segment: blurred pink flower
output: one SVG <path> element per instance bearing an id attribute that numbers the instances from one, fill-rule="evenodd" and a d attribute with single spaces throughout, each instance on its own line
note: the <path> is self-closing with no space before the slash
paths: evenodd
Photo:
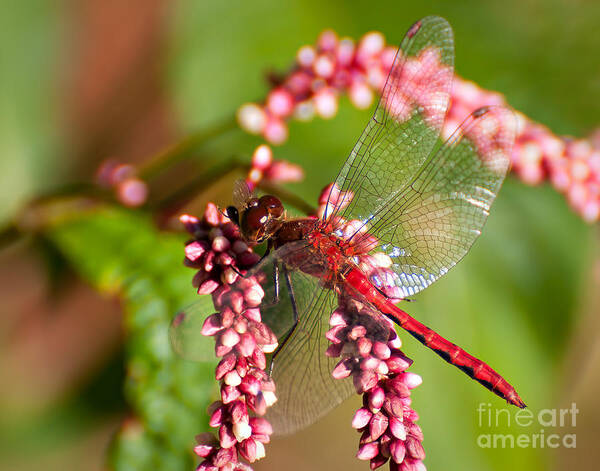
<path id="1" fill-rule="evenodd" d="M 351 38 L 339 38 L 334 31 L 326 30 L 319 37 L 315 46 L 302 46 L 298 51 L 294 65 L 285 76 L 279 77 L 263 105 L 248 103 L 239 108 L 237 116 L 240 126 L 248 132 L 261 135 L 271 144 L 282 144 L 288 137 L 287 120 L 291 118 L 304 121 L 316 115 L 328 120 L 337 114 L 339 96 L 346 94 L 354 106 L 362 110 L 371 106 L 375 95 L 381 92 L 398 48 L 386 44 L 384 36 L 378 32 L 367 33 L 356 44 Z M 517 112 L 520 124 L 512 156 L 513 171 L 524 183 L 537 184 L 547 181 L 567 197 L 569 203 L 588 223 L 600 220 L 600 140 L 597 135 L 579 139 L 553 135 L 548 128 Z M 483 106 L 507 104 L 502 94 L 481 89 L 474 83 L 455 76 L 452 89 L 451 102 L 441 135 L 446 139 L 471 112 Z M 409 71 L 427 64 L 428 75 L 418 74 L 413 76 L 408 72 L 399 80 L 405 80 L 404 93 L 414 94 L 414 105 L 422 106 L 427 117 L 427 109 L 435 106 L 436 97 L 418 92 L 433 80 L 442 79 L 451 70 L 441 64 L 434 50 L 425 49 L 417 58 L 411 59 L 407 66 Z M 399 100 L 392 98 L 387 107 L 400 118 L 411 110 L 396 109 L 393 104 Z M 429 123 L 440 128 L 443 123 Z M 428 67 L 437 62 L 440 67 Z"/>
<path id="2" fill-rule="evenodd" d="M 146 202 L 148 195 L 148 188 L 146 183 L 136 176 L 137 172 L 136 168 L 130 164 L 124 164 L 112 159 L 108 159 L 99 166 L 96 172 L 96 181 L 100 186 L 113 189 L 117 200 L 124 205 L 130 207 L 137 207 L 142 205 Z"/>

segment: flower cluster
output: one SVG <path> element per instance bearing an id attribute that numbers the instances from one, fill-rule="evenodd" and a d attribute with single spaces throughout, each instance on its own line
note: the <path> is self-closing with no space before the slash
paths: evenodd
<path id="1" fill-rule="evenodd" d="M 390 470 L 424 470 L 423 460 L 425 455 L 422 445 L 423 434 L 416 422 L 418 415 L 411 407 L 410 390 L 421 384 L 422 380 L 418 375 L 405 371 L 413 362 L 399 350 L 401 345 L 391 322 L 369 307 L 346 295 L 340 295 L 338 307 L 329 320 L 332 327 L 325 335 L 332 342 L 326 353 L 330 357 L 342 357 L 332 374 L 339 379 L 351 376 L 357 393 L 363 395 L 363 407 L 356 412 L 351 425 L 361 433 L 357 457 L 362 460 L 369 460 L 372 470 L 390 461 Z"/>
<path id="2" fill-rule="evenodd" d="M 219 429 L 218 439 L 207 433 L 198 436 L 195 452 L 204 459 L 198 470 L 249 470 L 248 466 L 239 461 L 239 456 L 251 463 L 263 457 L 272 429 L 268 421 L 261 417 L 276 400 L 274 384 L 265 372 L 266 364 L 265 353 L 274 352 L 278 342 L 271 330 L 261 321 L 260 306 L 265 295 L 261 285 L 265 281 L 261 272 L 250 277 L 239 276 L 258 261 L 258 257 L 240 237 L 237 227 L 213 205 L 209 204 L 202 220 L 185 214 L 180 219 L 193 238 L 185 247 L 185 265 L 199 270 L 192 281 L 200 294 L 211 294 L 217 312 L 205 319 L 201 334 L 215 337 L 215 352 L 221 360 L 216 370 L 216 379 L 221 382 L 221 398 L 210 407 L 210 425 Z M 336 379 L 352 376 L 357 393 L 363 394 L 363 407 L 356 413 L 352 425 L 362 433 L 357 457 L 371 461 L 371 467 L 380 466 L 389 460 L 391 469 L 414 470 L 424 469 L 421 429 L 415 424 L 418 415 L 410 408 L 410 390 L 420 384 L 421 378 L 405 371 L 412 362 L 399 350 L 400 342 L 390 321 L 344 293 L 339 295 L 339 305 L 330 318 L 331 330 L 325 335 L 332 343 L 325 354 L 341 359 L 331 375 Z M 376 240 L 365 231 L 356 243 L 348 247 L 357 258 L 359 265 L 380 289 L 393 298 L 400 299 L 389 257 L 382 253 L 368 254 Z M 339 190 L 335 185 L 328 185 L 320 195 L 318 213 L 320 217 L 333 206 L 340 208 L 348 204 L 354 195 Z M 356 231 L 356 222 L 330 218 L 342 235 Z M 185 321 L 185 312 L 174 319 L 174 325 Z"/>
<path id="3" fill-rule="evenodd" d="M 138 177 L 136 168 L 133 165 L 120 163 L 114 160 L 109 159 L 101 164 L 96 173 L 96 180 L 99 185 L 108 188 L 112 188 L 118 201 L 124 205 L 130 207 L 137 207 L 142 205 L 146 202 L 148 194 L 148 188 L 145 182 Z"/>
<path id="4" fill-rule="evenodd" d="M 316 47 L 305 45 L 297 53 L 295 66 L 285 78 L 275 79 L 276 85 L 269 93 L 264 105 L 244 104 L 237 112 L 238 121 L 242 128 L 253 134 L 261 134 L 269 143 L 280 144 L 288 138 L 288 131 L 285 120 L 292 117 L 301 120 L 310 120 L 315 114 L 327 120 L 336 115 L 338 107 L 338 97 L 341 92 L 347 92 L 352 104 L 361 109 L 367 108 L 372 104 L 375 94 L 383 88 L 388 72 L 393 63 L 396 52 L 394 47 L 386 47 L 383 35 L 375 32 L 365 35 L 357 45 L 349 38 L 339 39 L 334 31 L 327 30 L 320 35 Z"/>
<path id="5" fill-rule="evenodd" d="M 556 136 L 546 127 L 529 119 L 517 111 L 518 122 L 518 130 L 514 147 L 511 156 L 513 172 L 525 183 L 535 185 L 548 180 L 555 189 L 566 195 L 568 201 L 572 208 L 588 222 L 594 222 L 600 219 L 600 146 L 592 137 L 585 139 L 576 139 Z M 473 83 L 456 77 L 453 83 L 451 103 L 443 132 L 447 137 L 468 113 L 484 105 L 507 105 L 503 96 L 497 93 L 484 90 Z"/>
<path id="6" fill-rule="evenodd" d="M 381 92 L 398 48 L 387 45 L 384 36 L 376 31 L 365 35 L 355 44 L 350 38 L 338 38 L 335 32 L 327 30 L 320 35 L 315 46 L 306 45 L 299 49 L 294 65 L 286 76 L 276 79 L 263 104 L 247 103 L 239 108 L 237 116 L 240 126 L 248 132 L 261 135 L 271 144 L 282 144 L 288 137 L 287 119 L 309 120 L 315 115 L 328 119 L 336 116 L 340 94 L 347 94 L 352 104 L 359 109 L 369 108 L 375 95 Z M 549 129 L 517 112 L 520 123 L 512 156 L 513 170 L 518 177 L 530 185 L 548 181 L 559 191 L 565 194 L 570 204 L 586 221 L 593 222 L 600 219 L 600 146 L 594 138 L 574 139 L 553 135 Z M 502 94 L 482 89 L 475 84 L 455 76 L 452 89 L 451 99 L 443 134 L 447 138 L 471 112 L 483 106 L 507 104 Z M 405 92 L 420 93 L 421 87 L 403 86 Z M 423 54 L 432 52 L 425 49 Z"/>
<path id="7" fill-rule="evenodd" d="M 338 307 L 332 314 L 329 321 L 331 328 L 325 335 L 331 343 L 326 352 L 328 356 L 341 359 L 332 372 L 333 378 L 342 379 L 351 376 L 357 393 L 363 395 L 363 407 L 356 412 L 351 425 L 361 433 L 357 457 L 362 460 L 370 460 L 371 470 L 379 467 L 389 461 L 391 470 L 422 471 L 425 467 L 422 462 L 425 456 L 422 444 L 423 434 L 416 422 L 418 416 L 411 407 L 410 390 L 421 384 L 422 380 L 418 375 L 405 371 L 413 362 L 400 351 L 401 343 L 390 320 L 342 291 L 338 298 Z M 351 238 L 356 242 L 347 247 L 357 257 L 358 265 L 374 284 L 393 300 L 401 300 L 401 295 L 395 273 L 391 270 L 392 260 L 383 252 L 369 253 L 378 242 L 359 221 L 345 221 L 333 214 L 328 220 L 338 231 L 342 239 L 355 233 L 360 223 L 361 237 Z M 333 183 L 326 187 L 320 195 L 318 213 L 320 217 L 347 206 L 353 198 L 352 192 L 343 192 Z"/>
<path id="8" fill-rule="evenodd" d="M 210 406 L 210 425 L 218 429 L 218 442 L 210 433 L 197 436 L 198 445 L 193 449 L 203 460 L 198 469 L 204 471 L 223 470 L 230 471 L 251 469 L 239 460 L 239 456 L 251 463 L 265 456 L 264 444 L 269 442 L 273 429 L 266 419 L 249 414 L 264 415 L 268 407 L 276 401 L 275 386 L 265 370 L 267 364 L 265 354 L 273 352 L 277 346 L 277 338 L 261 320 L 259 307 L 265 294 L 256 276 L 241 277 L 240 273 L 257 263 L 259 257 L 241 240 L 237 228 L 213 204 L 209 204 L 202 220 L 188 215 L 182 215 L 181 220 L 187 230 L 195 238 L 186 245 L 186 265 L 199 269 L 193 281 L 200 294 L 211 294 L 216 311 L 204 321 L 201 334 L 215 337 L 215 354 L 222 359 L 216 369 L 216 379 L 221 382 L 221 399 Z M 183 311 L 174 321 L 174 327 L 185 320 Z"/>

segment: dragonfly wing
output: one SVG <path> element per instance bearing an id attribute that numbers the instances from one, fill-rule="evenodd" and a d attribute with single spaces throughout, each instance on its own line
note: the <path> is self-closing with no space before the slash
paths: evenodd
<path id="1" fill-rule="evenodd" d="M 392 258 L 394 270 L 397 276 L 395 282 L 405 296 L 412 295 L 430 285 L 462 259 L 480 234 L 489 213 L 489 209 L 500 188 L 510 164 L 510 154 L 516 134 L 516 120 L 513 111 L 500 107 L 486 107 L 478 110 L 469 116 L 442 147 L 428 159 L 410 183 L 402 190 L 391 196 L 384 207 L 375 213 L 367 224 L 368 233 L 380 240 L 376 251 L 383 251 Z"/>
<path id="2" fill-rule="evenodd" d="M 267 276 L 274 262 L 280 266 L 279 293 L 279 302 L 275 304 L 269 302 L 269 296 L 265 296 L 263 304 L 260 308 L 263 321 L 273 329 L 281 343 L 294 323 L 294 309 L 297 313 L 298 324 L 273 360 L 273 378 L 275 382 L 277 401 L 268 411 L 266 416 L 277 434 L 288 434 L 312 424 L 352 394 L 354 388 L 351 380 L 337 380 L 332 377 L 332 371 L 339 360 L 324 355 L 329 343 L 325 336 L 330 316 L 337 306 L 337 295 L 335 291 L 322 286 L 320 277 L 306 273 L 315 273 L 327 266 L 325 261 L 303 241 L 287 244 L 273 253 L 266 264 L 261 263 L 259 267 Z M 286 281 L 286 271 L 289 277 Z"/>
<path id="3" fill-rule="evenodd" d="M 311 424 L 327 413 L 354 391 L 351 380 L 336 380 L 330 375 L 339 359 L 327 357 L 325 353 L 329 343 L 325 336 L 330 315 L 337 306 L 337 296 L 334 290 L 323 288 L 317 273 L 328 265 L 303 240 L 286 244 L 266 257 L 249 274 L 261 280 L 261 286 L 265 292 L 260 309 L 262 321 L 269 326 L 281 343 L 294 324 L 294 309 L 298 315 L 298 325 L 273 361 L 273 378 L 275 382 L 277 401 L 268 411 L 267 416 L 277 434 L 288 434 Z M 214 361 L 214 340 L 203 336 L 201 330 L 204 320 L 215 311 L 210 295 L 181 311 L 174 318 L 169 333 L 173 350 L 185 358 L 198 361 Z M 279 280 L 273 276 L 278 266 Z M 285 275 L 286 270 L 289 276 L 289 285 Z"/>
<path id="4" fill-rule="evenodd" d="M 215 362 L 214 340 L 201 334 L 202 327 L 204 322 L 208 316 L 215 312 L 211 295 L 202 295 L 199 300 L 184 308 L 177 313 L 173 319 L 169 328 L 169 338 L 172 350 L 178 355 L 184 359 L 201 362 Z"/>
<path id="5" fill-rule="evenodd" d="M 454 50 L 452 29 L 446 20 L 439 17 L 431 16 L 423 19 L 413 25 L 405 36 L 394 61 L 375 112 L 341 170 L 336 180 L 337 187 L 344 192 L 351 192 L 346 201 L 338 200 L 325 218 L 337 215 L 348 205 L 343 214 L 351 214 L 353 219 L 366 220 L 387 201 L 389 195 L 397 192 L 406 185 L 422 165 L 438 140 L 448 107 L 453 75 Z"/>
<path id="6" fill-rule="evenodd" d="M 353 393 L 354 388 L 350 379 L 337 380 L 332 377 L 332 372 L 339 359 L 326 356 L 325 352 L 330 343 L 324 335 L 328 329 L 328 319 L 337 306 L 337 297 L 334 291 L 320 287 L 317 278 L 294 271 L 291 276 L 295 300 L 298 307 L 299 323 L 281 351 L 274 358 L 273 378 L 275 382 L 278 401 L 267 413 L 267 418 L 272 424 L 275 432 L 279 434 L 290 434 L 315 422 Z"/>

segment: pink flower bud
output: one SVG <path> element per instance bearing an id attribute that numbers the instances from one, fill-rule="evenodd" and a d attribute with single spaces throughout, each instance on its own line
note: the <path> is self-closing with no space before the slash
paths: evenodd
<path id="1" fill-rule="evenodd" d="M 265 139 L 269 142 L 275 145 L 279 145 L 284 143 L 288 137 L 288 132 L 287 125 L 282 121 L 274 117 L 269 117 L 262 133 Z"/>
<path id="2" fill-rule="evenodd" d="M 241 339 L 237 347 L 240 354 L 246 357 L 250 356 L 256 347 L 256 342 L 253 336 L 249 333 L 245 333 L 241 335 Z"/>
<path id="3" fill-rule="evenodd" d="M 301 181 L 304 177 L 304 172 L 300 166 L 284 161 L 276 161 L 266 170 L 265 178 L 271 181 L 284 183 L 285 182 L 294 182 Z"/>
<path id="4" fill-rule="evenodd" d="M 273 429 L 269 421 L 263 418 L 257 417 L 252 417 L 249 421 L 250 425 L 252 428 L 253 433 L 257 434 L 270 435 L 273 433 Z"/>
<path id="5" fill-rule="evenodd" d="M 236 363 L 236 356 L 233 354 L 229 354 L 224 356 L 222 360 L 219 363 L 216 369 L 216 379 L 219 380 L 223 378 L 223 376 L 234 368 Z"/>
<path id="6" fill-rule="evenodd" d="M 235 445 L 237 442 L 236 438 L 232 430 L 231 426 L 227 425 L 222 425 L 219 429 L 219 440 L 221 447 L 225 448 L 229 448 Z"/>
<path id="7" fill-rule="evenodd" d="M 358 349 L 358 353 L 364 358 L 368 356 L 371 352 L 371 350 L 373 345 L 371 341 L 367 338 L 366 337 L 362 337 L 357 340 L 356 344 Z"/>
<path id="8" fill-rule="evenodd" d="M 300 48 L 297 54 L 296 59 L 299 65 L 303 67 L 311 67 L 316 57 L 316 53 L 313 47 L 308 45 Z"/>
<path id="9" fill-rule="evenodd" d="M 371 440 L 376 441 L 387 429 L 389 420 L 385 415 L 380 412 L 374 414 L 369 423 L 369 431 Z"/>
<path id="10" fill-rule="evenodd" d="M 407 435 L 406 434 L 406 430 L 402 421 L 400 418 L 393 416 L 390 417 L 389 426 L 390 430 L 394 437 L 400 440 L 405 440 Z"/>
<path id="11" fill-rule="evenodd" d="M 239 374 L 236 370 L 234 370 L 225 374 L 225 375 L 223 379 L 223 383 L 229 386 L 238 386 L 241 382 L 241 378 Z"/>
<path id="12" fill-rule="evenodd" d="M 247 422 L 238 422 L 233 425 L 233 433 L 236 439 L 240 442 L 248 438 L 252 435 L 252 430 Z"/>
<path id="13" fill-rule="evenodd" d="M 185 254 L 188 259 L 193 262 L 197 260 L 206 252 L 207 248 L 206 243 L 202 243 L 205 241 L 194 241 L 185 246 Z"/>
<path id="14" fill-rule="evenodd" d="M 389 449 L 391 457 L 394 462 L 399 464 L 402 463 L 406 454 L 406 449 L 403 441 L 399 440 L 392 440 L 389 446 Z"/>
<path id="15" fill-rule="evenodd" d="M 200 284 L 197 291 L 199 295 L 205 295 L 210 294 L 216 290 L 219 285 L 215 280 L 209 279 Z"/>
<path id="16" fill-rule="evenodd" d="M 352 370 L 348 367 L 346 361 L 342 359 L 336 366 L 333 370 L 332 372 L 332 376 L 336 379 L 342 379 L 347 377 L 351 375 Z"/>
<path id="17" fill-rule="evenodd" d="M 241 128 L 252 134 L 261 134 L 265 129 L 267 121 L 267 117 L 262 108 L 257 105 L 252 103 L 248 103 L 240 107 L 237 112 L 237 119 Z"/>
<path id="18" fill-rule="evenodd" d="M 288 116 L 292 113 L 294 105 L 294 99 L 290 92 L 282 88 L 276 88 L 270 92 L 267 98 L 266 105 L 269 112 L 276 116 L 284 118 Z"/>
<path id="19" fill-rule="evenodd" d="M 422 460 L 425 458 L 425 453 L 422 444 L 417 440 L 408 435 L 405 441 L 406 450 L 408 455 L 415 459 Z"/>
<path id="20" fill-rule="evenodd" d="M 252 167 L 257 169 L 264 170 L 268 168 L 272 164 L 273 158 L 273 153 L 270 147 L 266 144 L 262 144 L 257 147 L 254 151 L 252 157 Z"/>
<path id="21" fill-rule="evenodd" d="M 220 236 L 213 239 L 212 245 L 212 249 L 217 252 L 223 252 L 229 249 L 231 245 L 229 241 L 226 237 L 222 236 Z"/>
<path id="22" fill-rule="evenodd" d="M 236 400 L 241 396 L 241 393 L 236 386 L 231 386 L 223 385 L 221 388 L 221 399 L 224 404 L 228 404 Z"/>
<path id="23" fill-rule="evenodd" d="M 232 328 L 228 328 L 221 334 L 220 338 L 220 342 L 225 346 L 230 347 L 234 347 L 240 341 L 240 337 L 238 333 Z"/>
<path id="24" fill-rule="evenodd" d="M 379 449 L 377 443 L 365 443 L 359 447 L 356 457 L 360 460 L 369 460 L 373 458 L 378 455 Z"/>
<path id="25" fill-rule="evenodd" d="M 375 387 L 368 395 L 368 401 L 369 407 L 372 411 L 376 411 L 380 409 L 383 405 L 386 396 L 384 390 L 380 387 Z"/>
<path id="26" fill-rule="evenodd" d="M 137 207 L 145 203 L 148 195 L 148 188 L 145 182 L 137 178 L 129 178 L 118 184 L 117 191 L 118 200 L 125 205 L 131 207 Z"/>
<path id="27" fill-rule="evenodd" d="M 337 114 L 338 108 L 337 96 L 331 89 L 327 88 L 323 88 L 316 93 L 313 99 L 314 104 L 316 113 L 321 117 L 325 119 L 329 119 L 334 117 Z"/>
<path id="28" fill-rule="evenodd" d="M 214 428 L 219 427 L 222 423 L 223 414 L 224 410 L 223 407 L 218 407 L 212 414 L 209 420 L 209 425 Z"/>
<path id="29" fill-rule="evenodd" d="M 373 414 L 369 410 L 365 408 L 359 408 L 356 412 L 352 421 L 352 427 L 356 429 L 360 429 L 366 426 L 369 422 Z"/>
<path id="30" fill-rule="evenodd" d="M 201 330 L 201 334 L 205 336 L 212 336 L 214 335 L 223 329 L 220 319 L 218 314 L 214 314 L 208 317 L 207 317 L 203 324 L 203 326 Z"/>
<path id="31" fill-rule="evenodd" d="M 338 325 L 326 332 L 325 336 L 328 340 L 334 344 L 337 344 L 342 342 L 342 341 L 339 337 L 338 339 L 338 334 L 344 330 L 346 326 L 340 325 Z"/>
<path id="32" fill-rule="evenodd" d="M 213 459 L 213 464 L 220 468 L 235 460 L 235 450 L 232 448 L 221 448 L 215 455 Z"/>

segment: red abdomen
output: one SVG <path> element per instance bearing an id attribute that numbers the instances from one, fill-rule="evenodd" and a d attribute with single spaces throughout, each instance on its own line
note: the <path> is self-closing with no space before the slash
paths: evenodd
<path id="1" fill-rule="evenodd" d="M 350 291 L 356 291 L 363 296 L 380 311 L 408 332 L 423 344 L 431 349 L 447 362 L 455 366 L 488 389 L 516 406 L 522 408 L 527 407 L 515 390 L 503 377 L 484 362 L 478 359 L 418 321 L 389 301 L 387 297 L 374 287 L 364 274 L 357 269 L 352 269 L 346 276 L 346 283 Z"/>

